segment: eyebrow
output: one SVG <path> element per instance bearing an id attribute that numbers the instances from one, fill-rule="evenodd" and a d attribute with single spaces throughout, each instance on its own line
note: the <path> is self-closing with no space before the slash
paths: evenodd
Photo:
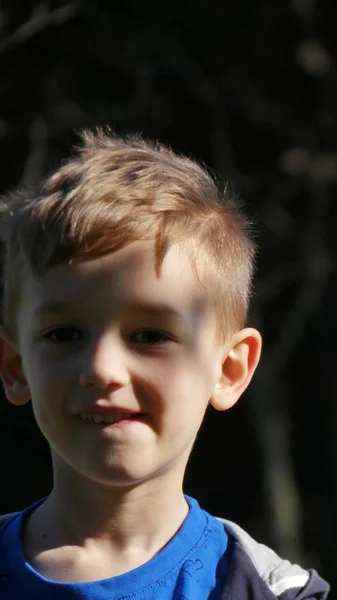
<path id="1" fill-rule="evenodd" d="M 71 308 L 73 304 L 69 303 L 60 301 L 46 301 L 37 307 L 34 313 L 35 316 L 42 316 L 57 313 L 65 312 Z"/>
<path id="2" fill-rule="evenodd" d="M 130 303 L 130 308 L 137 311 L 141 312 L 149 316 L 154 317 L 169 317 L 186 322 L 185 316 L 173 308 L 167 305 L 163 304 L 158 304 L 136 303 Z"/>
<path id="3" fill-rule="evenodd" d="M 140 312 L 152 317 L 170 317 L 181 321 L 186 322 L 186 318 L 182 314 L 166 304 L 158 303 L 160 304 L 153 304 L 134 302 L 136 303 L 126 303 L 125 306 L 129 309 L 135 311 Z M 39 305 L 35 311 L 34 315 L 37 317 L 60 313 L 64 313 L 79 307 L 77 303 L 62 301 L 47 301 Z"/>

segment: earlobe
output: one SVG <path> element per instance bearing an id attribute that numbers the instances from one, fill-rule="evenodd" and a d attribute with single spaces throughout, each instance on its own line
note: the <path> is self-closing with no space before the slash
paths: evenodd
<path id="1" fill-rule="evenodd" d="M 30 400 L 30 391 L 28 385 L 22 381 L 15 381 L 10 385 L 5 387 L 5 391 L 7 399 L 13 404 L 17 406 L 21 406 L 28 403 Z"/>
<path id="2" fill-rule="evenodd" d="M 221 374 L 216 383 L 214 389 L 210 402 L 214 409 L 224 411 L 232 407 L 237 401 L 248 386 L 258 364 L 260 358 L 262 343 L 261 336 L 257 330 L 250 328 L 246 328 L 234 335 L 227 349 L 223 358 Z"/>
<path id="3" fill-rule="evenodd" d="M 30 392 L 22 367 L 21 357 L 16 347 L 13 337 L 10 332 L 5 326 L 0 326 L 0 376 L 7 399 L 14 405 L 23 405 L 30 401 Z"/>

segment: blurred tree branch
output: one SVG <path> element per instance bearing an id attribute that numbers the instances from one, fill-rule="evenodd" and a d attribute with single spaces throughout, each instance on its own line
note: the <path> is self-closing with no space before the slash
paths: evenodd
<path id="1" fill-rule="evenodd" d="M 261 445 L 263 461 L 262 471 L 264 478 L 266 496 L 269 500 L 269 506 L 271 518 L 270 526 L 275 544 L 284 555 L 291 556 L 297 560 L 303 560 L 303 549 L 301 545 L 301 508 L 294 476 L 290 450 L 289 424 L 280 389 L 280 383 L 288 361 L 304 333 L 307 321 L 316 310 L 324 289 L 331 276 L 334 267 L 333 262 L 325 245 L 326 201 L 323 187 L 312 182 L 310 185 L 311 193 L 308 209 L 306 230 L 300 234 L 304 244 L 301 263 L 294 262 L 290 268 L 287 264 L 281 265 L 281 271 L 271 275 L 262 284 L 265 299 L 278 295 L 295 275 L 298 279 L 299 287 L 291 308 L 285 315 L 281 329 L 275 336 L 275 342 L 263 356 L 260 367 L 253 381 L 252 387 L 254 398 L 253 415 Z M 264 311 L 263 300 L 258 310 Z M 295 236 L 300 233 L 295 229 Z"/>
<path id="2" fill-rule="evenodd" d="M 48 28 L 59 26 L 72 19 L 79 13 L 80 3 L 78 0 L 74 0 L 73 2 L 52 11 L 50 11 L 46 2 L 38 2 L 35 6 L 30 19 L 19 27 L 14 33 L 0 42 L 0 58 L 15 47 L 25 43 L 42 31 Z"/>
<path id="3" fill-rule="evenodd" d="M 24 168 L 19 186 L 23 186 L 27 183 L 34 182 L 42 178 L 46 168 L 46 163 L 48 152 L 48 132 L 46 122 L 42 115 L 37 115 L 32 121 L 29 126 L 28 132 L 29 138 L 29 152 L 24 164 Z"/>

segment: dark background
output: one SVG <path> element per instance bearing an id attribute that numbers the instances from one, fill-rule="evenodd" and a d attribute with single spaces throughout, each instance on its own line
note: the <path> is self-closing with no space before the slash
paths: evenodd
<path id="1" fill-rule="evenodd" d="M 257 224 L 260 249 L 256 294 L 250 320 L 264 335 L 264 359 L 250 389 L 230 413 L 208 413 L 187 473 L 185 491 L 197 496 L 203 506 L 211 512 L 237 521 L 252 534 L 288 557 L 316 569 L 333 584 L 337 584 L 337 423 L 336 392 L 337 354 L 336 199 L 337 165 L 337 0 L 211 0 L 207 2 L 166 0 L 27 1 L 13 0 L 0 3 L 0 193 L 49 173 L 77 140 L 75 131 L 84 126 L 109 125 L 119 133 L 140 131 L 206 163 L 216 174 L 231 181 L 233 191 L 240 193 Z M 0 513 L 21 508 L 47 493 L 52 483 L 48 450 L 33 421 L 30 406 L 16 409 L 0 398 L 0 437 L 1 479 Z"/>

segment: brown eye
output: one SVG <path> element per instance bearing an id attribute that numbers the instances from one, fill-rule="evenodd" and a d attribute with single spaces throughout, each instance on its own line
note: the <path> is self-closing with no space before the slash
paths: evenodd
<path id="1" fill-rule="evenodd" d="M 140 344 L 151 345 L 160 345 L 165 344 L 173 340 L 171 337 L 165 333 L 159 330 L 153 329 L 145 329 L 139 331 L 132 335 L 132 341 Z"/>
<path id="2" fill-rule="evenodd" d="M 76 342 L 82 339 L 82 335 L 80 331 L 74 327 L 68 326 L 63 326 L 54 329 L 48 332 L 44 337 L 48 340 L 55 343 L 67 343 Z"/>

